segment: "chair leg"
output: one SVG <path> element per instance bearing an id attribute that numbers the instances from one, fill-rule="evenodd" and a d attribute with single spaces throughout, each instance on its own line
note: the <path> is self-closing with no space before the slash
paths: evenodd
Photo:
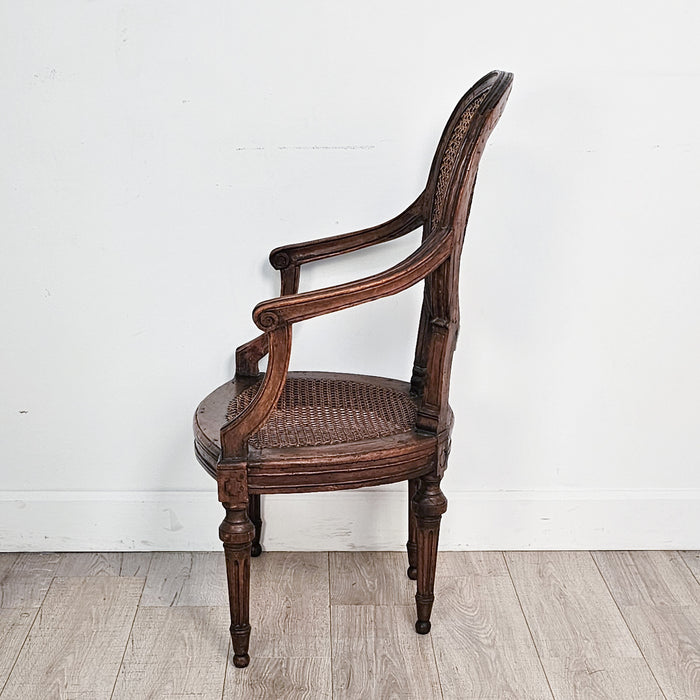
<path id="1" fill-rule="evenodd" d="M 413 501 L 413 512 L 416 518 L 417 533 L 417 592 L 415 597 L 417 609 L 417 621 L 415 627 L 417 634 L 427 634 L 430 630 L 430 618 L 434 597 L 434 584 L 440 522 L 442 514 L 447 510 L 447 500 L 440 488 L 440 478 L 435 474 L 424 477 L 421 481 L 420 488 Z"/>
<path id="2" fill-rule="evenodd" d="M 407 577 L 412 580 L 417 580 L 417 555 L 416 532 L 416 519 L 413 510 L 412 502 L 420 486 L 420 479 L 410 479 L 408 482 L 408 540 L 406 544 L 409 565 L 407 571 Z"/>
<path id="3" fill-rule="evenodd" d="M 248 509 L 249 517 L 255 528 L 255 533 L 251 549 L 251 557 L 258 557 L 262 552 L 262 547 L 260 542 L 261 538 L 262 525 L 261 510 L 261 497 L 259 494 L 249 495 L 249 507 Z"/>
<path id="4" fill-rule="evenodd" d="M 235 666 L 241 668 L 247 666 L 249 662 L 248 648 L 250 635 L 249 610 L 250 564 L 251 546 L 255 533 L 255 528 L 249 518 L 247 508 L 234 508 L 229 504 L 223 503 L 227 513 L 219 529 L 220 539 L 222 540 L 225 554 L 231 617 L 230 630 L 234 652 L 233 662 Z"/>

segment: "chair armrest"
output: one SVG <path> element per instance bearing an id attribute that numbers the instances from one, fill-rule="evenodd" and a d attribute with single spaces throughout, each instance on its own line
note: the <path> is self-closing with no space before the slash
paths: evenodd
<path id="1" fill-rule="evenodd" d="M 292 327 L 293 323 L 398 293 L 421 281 L 448 259 L 452 251 L 452 229 L 447 228 L 436 232 L 405 260 L 381 273 L 352 282 L 305 293 L 281 296 L 258 304 L 253 313 L 254 322 L 266 333 L 242 347 L 244 351 L 250 349 L 256 353 L 269 351 L 268 367 L 260 388 L 247 408 L 221 429 L 222 454 L 219 469 L 237 469 L 245 458 L 249 436 L 263 424 L 276 405 L 283 390 L 291 353 Z"/>
<path id="2" fill-rule="evenodd" d="M 276 330 L 264 334 L 266 348 L 269 353 L 268 367 L 261 385 L 252 401 L 243 412 L 221 428 L 220 435 L 222 451 L 219 468 L 235 467 L 247 454 L 249 436 L 263 424 L 275 407 L 284 388 L 291 351 L 292 331 L 291 325 L 287 325 Z"/>
<path id="3" fill-rule="evenodd" d="M 258 363 L 269 351 L 269 340 L 266 333 L 262 333 L 248 342 L 243 344 L 236 349 L 235 356 L 236 376 L 256 377 L 259 373 L 259 368 Z"/>
<path id="4" fill-rule="evenodd" d="M 353 251 L 372 245 L 391 240 L 411 232 L 423 224 L 425 220 L 424 205 L 425 191 L 404 211 L 392 219 L 379 225 L 358 231 L 275 248 L 270 254 L 270 262 L 275 269 L 284 270 L 290 267 L 297 267 L 305 263 L 318 260 Z"/>
<path id="5" fill-rule="evenodd" d="M 452 251 L 451 237 L 452 230 L 448 228 L 436 232 L 405 260 L 381 273 L 352 282 L 288 296 L 282 296 L 259 303 L 253 311 L 253 319 L 257 326 L 263 330 L 270 332 L 296 322 L 336 311 L 400 292 L 422 280 L 448 258 Z"/>
<path id="6" fill-rule="evenodd" d="M 309 262 L 319 260 L 391 240 L 411 232 L 423 224 L 425 220 L 424 209 L 424 191 L 405 211 L 385 223 L 363 230 L 331 237 L 275 248 L 270 255 L 270 263 L 281 272 L 281 296 L 292 295 L 298 293 L 300 265 Z M 259 372 L 258 363 L 268 352 L 268 337 L 263 334 L 240 346 L 236 351 L 236 376 L 256 376 Z"/>

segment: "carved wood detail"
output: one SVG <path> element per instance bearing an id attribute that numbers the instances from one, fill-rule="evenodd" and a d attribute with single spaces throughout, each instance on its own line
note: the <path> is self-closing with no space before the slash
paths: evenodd
<path id="1" fill-rule="evenodd" d="M 195 456 L 218 483 L 219 498 L 227 512 L 219 531 L 225 552 L 231 613 L 231 633 L 236 667 L 248 665 L 250 557 L 259 555 L 261 530 L 260 494 L 335 490 L 408 480 L 409 504 L 407 553 L 409 578 L 416 578 L 417 633 L 429 632 L 440 522 L 448 504 L 439 484 L 448 462 L 453 417 L 449 405 L 451 364 L 459 329 L 459 263 L 480 159 L 487 140 L 503 110 L 512 86 L 512 74 L 496 71 L 485 76 L 460 100 L 448 121 L 437 148 L 425 188 L 405 211 L 383 224 L 349 233 L 275 248 L 270 255 L 270 264 L 280 272 L 280 296 L 257 304 L 252 319 L 263 332 L 236 350 L 236 376 L 201 402 L 194 419 Z M 376 377 L 318 373 L 288 373 L 294 323 L 392 295 L 421 282 L 425 283 L 411 383 Z M 302 265 L 397 238 L 422 226 L 421 244 L 411 255 L 384 272 L 319 290 L 298 293 Z M 356 407 L 339 388 L 343 383 L 372 385 L 370 405 L 361 410 L 379 413 L 376 404 L 387 388 L 398 393 L 411 418 L 389 430 L 360 430 Z M 318 430 L 311 438 L 276 439 L 259 435 L 262 425 L 275 430 L 278 410 L 288 410 L 293 430 L 310 414 L 292 389 L 308 382 L 327 394 L 314 416 Z M 259 360 L 269 356 L 266 374 L 259 374 Z M 329 414 L 337 423 L 329 426 Z M 348 431 L 343 421 L 353 423 Z"/>
<path id="2" fill-rule="evenodd" d="M 414 515 L 416 519 L 417 551 L 417 592 L 415 597 L 417 609 L 416 631 L 420 634 L 427 634 L 430 630 L 430 616 L 434 599 L 434 584 L 439 532 L 441 517 L 447 508 L 447 500 L 440 488 L 440 479 L 435 473 L 422 478 L 419 489 L 412 501 Z"/>
<path id="3" fill-rule="evenodd" d="M 251 627 L 249 621 L 249 590 L 251 545 L 256 531 L 248 516 L 247 508 L 232 508 L 230 504 L 224 503 L 226 515 L 219 529 L 219 534 L 224 548 L 228 585 L 231 622 L 230 630 L 234 652 L 233 662 L 236 667 L 246 667 L 249 662 L 248 650 Z"/>

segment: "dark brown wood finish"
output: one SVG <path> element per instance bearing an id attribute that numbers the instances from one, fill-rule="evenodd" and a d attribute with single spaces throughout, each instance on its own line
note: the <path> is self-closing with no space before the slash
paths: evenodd
<path id="1" fill-rule="evenodd" d="M 408 577 L 417 580 L 417 633 L 429 632 L 440 522 L 448 503 L 439 485 L 448 461 L 453 416 L 448 403 L 451 365 L 459 324 L 458 284 L 460 259 L 479 161 L 488 138 L 503 110 L 512 85 L 512 74 L 495 71 L 482 78 L 458 103 L 441 137 L 425 189 L 405 211 L 384 224 L 348 234 L 275 248 L 269 261 L 281 274 L 281 296 L 257 304 L 252 317 L 263 333 L 236 350 L 236 376 L 204 399 L 194 415 L 195 453 L 202 466 L 218 481 L 218 493 L 226 514 L 219 531 L 226 557 L 235 666 L 248 665 L 250 557 L 261 554 L 260 494 L 338 490 L 408 480 L 409 498 Z M 288 372 L 294 323 L 397 293 L 425 279 L 425 286 L 411 383 L 376 377 L 340 374 Z M 352 282 L 305 293 L 298 293 L 301 265 L 397 238 L 423 226 L 422 242 L 415 252 L 387 271 Z M 267 372 L 260 374 L 258 362 L 269 354 Z"/>

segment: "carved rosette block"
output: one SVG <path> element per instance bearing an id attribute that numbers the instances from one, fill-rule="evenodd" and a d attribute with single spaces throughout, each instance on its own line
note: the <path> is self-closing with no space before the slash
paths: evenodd
<path id="1" fill-rule="evenodd" d="M 420 634 L 427 634 L 430 630 L 430 618 L 434 597 L 434 584 L 438 542 L 441 517 L 447 508 L 447 500 L 440 488 L 440 479 L 435 473 L 422 478 L 420 487 L 412 502 L 413 513 L 416 519 L 417 561 L 417 592 L 415 597 L 417 609 L 416 631 Z"/>

